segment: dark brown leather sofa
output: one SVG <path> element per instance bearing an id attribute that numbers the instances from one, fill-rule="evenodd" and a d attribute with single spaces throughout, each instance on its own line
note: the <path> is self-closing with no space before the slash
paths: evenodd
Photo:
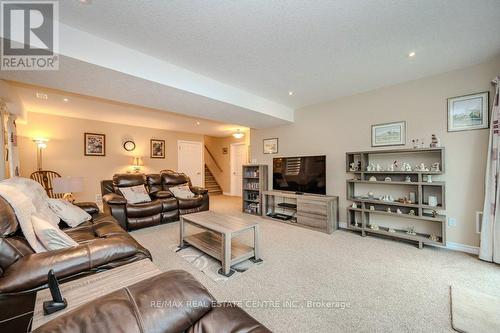
<path id="1" fill-rule="evenodd" d="M 218 303 L 208 291 L 188 273 L 183 271 L 169 271 L 101 297 L 74 310 L 60 316 L 33 331 L 37 333 L 59 332 L 72 333 L 94 332 L 99 333 L 117 332 L 138 333 L 169 332 L 204 333 L 266 333 L 271 332 L 240 308 L 230 303 Z"/>
<path id="2" fill-rule="evenodd" d="M 209 199 L 207 189 L 192 186 L 189 177 L 183 173 L 179 173 L 169 170 L 165 170 L 158 174 L 115 174 L 112 180 L 103 180 L 101 183 L 101 190 L 103 198 L 103 207 L 105 212 L 110 214 L 117 219 L 121 226 L 128 231 L 175 221 L 179 220 L 179 215 L 202 211 L 209 209 Z M 132 204 L 127 202 L 120 191 L 120 188 L 133 186 L 144 185 L 146 188 L 152 201 L 143 203 Z M 196 195 L 190 199 L 184 199 L 176 198 L 169 190 L 170 187 L 187 183 L 191 190 Z"/>
<path id="3" fill-rule="evenodd" d="M 62 229 L 80 245 L 65 249 L 40 253 L 35 253 L 24 237 L 21 230 L 14 211 L 7 201 L 0 196 L 0 296 L 29 292 L 46 287 L 48 270 L 53 269 L 60 280 L 65 281 L 101 270 L 115 267 L 146 258 L 151 258 L 149 251 L 143 247 L 118 225 L 114 218 L 100 212 L 96 205 L 92 203 L 84 203 L 78 205 L 91 215 L 93 219 L 73 228 Z"/>

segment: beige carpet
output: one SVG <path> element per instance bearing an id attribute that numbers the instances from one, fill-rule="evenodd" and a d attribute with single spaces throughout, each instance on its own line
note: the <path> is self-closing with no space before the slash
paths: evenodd
<path id="1" fill-rule="evenodd" d="M 422 251 L 410 244 L 373 237 L 362 237 L 355 233 L 340 231 L 328 235 L 267 220 L 261 219 L 263 265 L 223 285 L 218 284 L 180 257 L 172 253 L 171 248 L 178 243 L 178 223 L 138 230 L 132 234 L 138 241 L 151 250 L 154 262 L 163 270 L 186 269 L 208 288 L 218 300 L 241 302 L 248 312 L 275 332 L 452 332 L 449 286 L 458 284 L 500 297 L 500 266 L 479 261 L 476 257 L 461 253 L 427 246 Z M 216 211 L 238 213 L 241 206 L 239 199 L 220 196 L 211 198 L 211 209 Z M 316 308 L 309 307 L 308 301 L 315 301 Z"/>
<path id="2" fill-rule="evenodd" d="M 469 333 L 496 333 L 500 332 L 500 298 L 471 289 L 457 286 L 452 286 L 450 292 L 452 308 L 452 324 L 454 329 L 460 332 Z"/>

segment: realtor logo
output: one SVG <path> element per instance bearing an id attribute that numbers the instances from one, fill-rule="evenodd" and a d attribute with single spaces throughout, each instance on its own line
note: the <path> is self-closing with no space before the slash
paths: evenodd
<path id="1" fill-rule="evenodd" d="M 0 70 L 58 70 L 59 60 L 58 51 L 58 5 L 57 1 L 1 1 L 1 34 L 2 38 L 1 49 L 1 59 Z"/>

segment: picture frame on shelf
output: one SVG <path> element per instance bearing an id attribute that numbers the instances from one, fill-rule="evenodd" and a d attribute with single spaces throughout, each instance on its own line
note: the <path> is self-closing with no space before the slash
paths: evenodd
<path id="1" fill-rule="evenodd" d="M 268 139 L 263 139 L 263 153 L 266 154 L 277 154 L 279 150 L 279 146 L 278 148 L 279 143 L 278 138 L 266 138 Z"/>
<path id="2" fill-rule="evenodd" d="M 448 132 L 465 131 L 472 130 L 485 129 L 489 129 L 489 91 L 448 98 L 447 101 L 447 127 Z"/>
<path id="3" fill-rule="evenodd" d="M 105 142 L 105 134 L 91 133 L 84 133 L 84 156 L 105 156 L 106 147 Z"/>
<path id="4" fill-rule="evenodd" d="M 394 122 L 371 125 L 372 137 L 371 143 L 372 147 L 397 146 L 404 146 L 406 143 L 406 121 L 401 121 L 397 122 Z"/>
<path id="5" fill-rule="evenodd" d="M 150 158 L 163 159 L 165 158 L 165 140 L 154 139 L 150 139 Z"/>

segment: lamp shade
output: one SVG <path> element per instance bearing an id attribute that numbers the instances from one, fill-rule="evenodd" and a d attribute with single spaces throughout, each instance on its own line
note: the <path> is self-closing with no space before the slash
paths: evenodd
<path id="1" fill-rule="evenodd" d="M 82 192 L 83 190 L 83 177 L 63 177 L 59 178 L 55 178 L 52 180 L 53 184 L 53 192 L 56 193 L 73 193 Z"/>

